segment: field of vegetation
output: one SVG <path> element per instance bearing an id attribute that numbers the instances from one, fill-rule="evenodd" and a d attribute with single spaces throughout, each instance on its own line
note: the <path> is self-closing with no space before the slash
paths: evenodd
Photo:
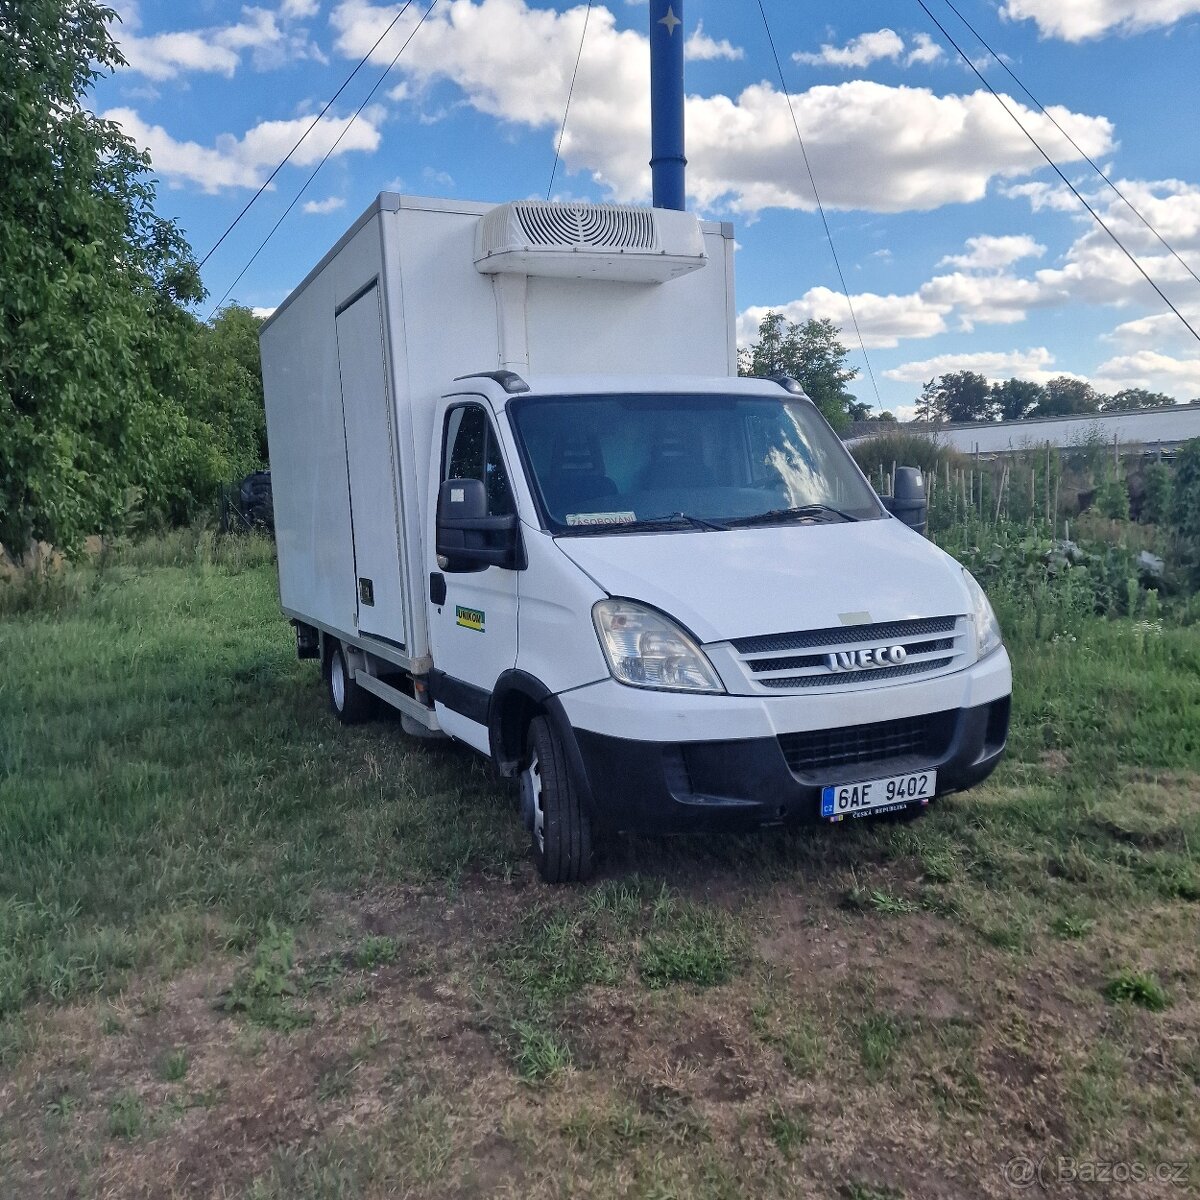
<path id="1" fill-rule="evenodd" d="M 1200 1195 L 1200 629 L 1187 612 L 1102 617 L 1077 586 L 1036 588 L 1017 570 L 994 585 L 1018 679 L 1011 756 L 985 788 L 939 802 L 919 821 L 771 832 L 742 839 L 619 842 L 589 887 L 553 890 L 538 883 L 516 820 L 514 794 L 467 751 L 413 743 L 389 719 L 347 731 L 327 713 L 314 666 L 296 661 L 288 626 L 278 613 L 270 543 L 182 531 L 113 553 L 0 596 L 0 1139 L 0 1194 L 9 1197 L 634 1197 L 836 1196 L 853 1199 L 1013 1196 L 1034 1163 L 1048 1195 Z"/>

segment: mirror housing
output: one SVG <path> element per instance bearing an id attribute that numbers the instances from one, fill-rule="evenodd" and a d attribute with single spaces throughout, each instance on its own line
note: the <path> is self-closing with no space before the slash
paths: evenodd
<path id="1" fill-rule="evenodd" d="M 475 479 L 449 479 L 440 485 L 436 518 L 436 553 L 444 571 L 454 573 L 477 571 L 493 566 L 511 570 L 522 570 L 526 564 L 517 515 L 488 516 L 486 490 L 482 481 Z"/>
<path id="2" fill-rule="evenodd" d="M 885 508 L 895 517 L 922 535 L 926 534 L 928 506 L 924 481 L 921 471 L 914 467 L 897 467 L 895 471 L 892 496 L 881 498 Z"/>

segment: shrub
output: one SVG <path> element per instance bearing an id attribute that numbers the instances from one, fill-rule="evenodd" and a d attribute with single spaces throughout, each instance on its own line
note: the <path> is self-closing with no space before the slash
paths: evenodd
<path id="1" fill-rule="evenodd" d="M 1143 501 L 1140 517 L 1143 522 L 1154 524 L 1164 524 L 1169 518 L 1171 509 L 1172 489 L 1172 479 L 1168 469 L 1163 463 L 1155 463 L 1146 468 L 1143 479 Z"/>
<path id="2" fill-rule="evenodd" d="M 1130 515 L 1130 506 L 1129 493 L 1124 480 L 1118 474 L 1106 475 L 1097 488 L 1095 500 L 1096 506 L 1102 515 L 1112 520 L 1128 520 Z"/>
<path id="3" fill-rule="evenodd" d="M 958 469 L 964 461 L 957 451 L 938 442 L 934 437 L 895 430 L 877 435 L 872 435 L 851 447 L 851 452 L 860 467 L 872 482 L 877 485 L 881 469 L 888 474 L 894 465 L 919 467 L 926 475 L 936 472 L 942 474 L 949 462 L 951 471 Z"/>

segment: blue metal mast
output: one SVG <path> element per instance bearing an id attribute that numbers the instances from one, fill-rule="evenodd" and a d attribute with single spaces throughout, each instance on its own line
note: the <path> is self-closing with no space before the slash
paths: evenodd
<path id="1" fill-rule="evenodd" d="M 685 153 L 683 0 L 650 0 L 651 102 L 653 206 L 683 211 L 686 207 Z"/>

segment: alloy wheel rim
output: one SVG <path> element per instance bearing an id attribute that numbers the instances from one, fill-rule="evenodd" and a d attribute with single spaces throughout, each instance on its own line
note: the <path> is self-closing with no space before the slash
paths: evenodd
<path id="1" fill-rule="evenodd" d="M 543 801 L 543 792 L 539 760 L 536 751 L 532 753 L 530 762 L 525 771 L 526 783 L 531 795 L 533 816 L 533 836 L 539 851 L 544 853 L 545 845 L 545 817 Z"/>
<path id="2" fill-rule="evenodd" d="M 343 711 L 345 702 L 345 678 L 340 654 L 334 654 L 331 670 L 331 684 L 334 704 L 338 711 Z"/>

